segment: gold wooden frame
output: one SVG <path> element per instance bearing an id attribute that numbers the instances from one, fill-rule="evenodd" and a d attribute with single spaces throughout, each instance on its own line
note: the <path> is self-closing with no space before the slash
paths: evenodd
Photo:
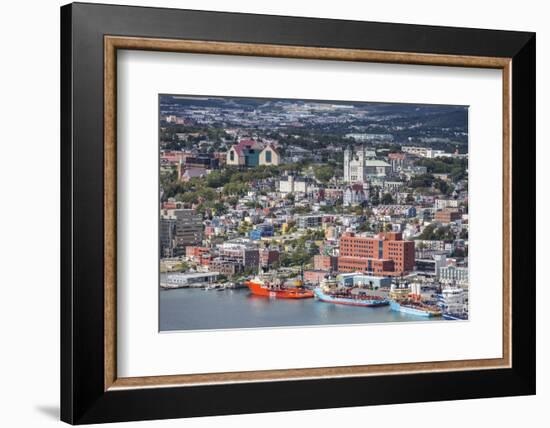
<path id="1" fill-rule="evenodd" d="M 511 218 L 511 186 L 512 182 L 511 157 L 511 58 L 505 58 L 430 54 L 308 47 L 202 41 L 104 36 L 104 268 L 104 391 L 114 389 L 174 386 L 190 386 L 202 384 L 210 384 L 317 378 L 357 377 L 361 376 L 506 368 L 511 367 Z M 364 365 L 353 366 L 216 373 L 122 378 L 117 377 L 116 360 L 116 134 L 116 53 L 118 49 L 157 51 L 311 59 L 468 67 L 501 69 L 503 84 L 503 320 L 502 328 L 503 340 L 502 358 L 396 364 Z"/>

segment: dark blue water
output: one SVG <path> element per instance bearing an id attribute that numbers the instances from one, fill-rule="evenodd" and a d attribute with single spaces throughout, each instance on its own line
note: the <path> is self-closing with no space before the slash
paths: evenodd
<path id="1" fill-rule="evenodd" d="M 297 300 L 287 299 L 274 299 L 251 295 L 247 289 L 217 291 L 197 289 L 173 289 L 160 291 L 160 331 L 207 329 L 224 329 L 268 327 L 329 325 L 417 321 L 430 322 L 442 320 L 438 318 L 419 317 L 390 310 L 389 306 L 370 308 L 339 305 L 321 302 L 313 298 Z"/>

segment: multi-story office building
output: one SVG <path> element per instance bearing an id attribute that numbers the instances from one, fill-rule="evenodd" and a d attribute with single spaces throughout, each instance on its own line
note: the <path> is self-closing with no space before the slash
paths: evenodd
<path id="1" fill-rule="evenodd" d="M 177 256 L 175 249 L 176 218 L 169 216 L 162 216 L 160 219 L 159 237 L 160 251 L 160 255 L 162 258 L 167 257 L 172 257 Z"/>
<path id="2" fill-rule="evenodd" d="M 259 253 L 258 249 L 254 248 L 249 248 L 241 246 L 229 247 L 220 246 L 219 249 L 218 258 L 223 261 L 233 263 L 241 266 L 247 268 L 257 268 L 260 262 Z"/>
<path id="3" fill-rule="evenodd" d="M 314 256 L 314 270 L 332 271 L 337 270 L 337 257 L 328 255 L 323 255 L 319 254 Z"/>
<path id="4" fill-rule="evenodd" d="M 431 257 L 423 259 L 416 259 L 415 263 L 416 273 L 419 275 L 430 277 L 439 278 L 441 268 L 446 267 L 447 263 L 446 254 L 433 254 Z"/>
<path id="5" fill-rule="evenodd" d="M 439 272 L 439 278 L 442 283 L 452 283 L 464 286 L 468 285 L 468 267 L 457 267 L 452 265 L 450 266 L 442 267 Z"/>
<path id="6" fill-rule="evenodd" d="M 434 220 L 443 223 L 449 223 L 461 219 L 462 215 L 461 213 L 455 210 L 451 209 L 447 209 L 440 211 L 436 211 Z"/>
<path id="7" fill-rule="evenodd" d="M 445 157 L 449 157 L 452 155 L 447 153 L 443 150 L 437 150 L 427 147 L 403 146 L 400 148 L 403 152 L 422 157 L 427 158 Z"/>
<path id="8" fill-rule="evenodd" d="M 301 216 L 296 219 L 297 226 L 302 229 L 313 228 L 320 227 L 322 224 L 322 216 L 316 215 L 303 215 L 305 216 Z"/>
<path id="9" fill-rule="evenodd" d="M 326 278 L 328 274 L 326 271 L 322 270 L 305 270 L 303 274 L 304 276 L 304 281 L 308 283 L 315 284 L 319 284 Z"/>
<path id="10" fill-rule="evenodd" d="M 176 220 L 175 229 L 175 239 L 176 247 L 183 250 L 187 246 L 200 244 L 203 238 L 203 228 L 202 215 L 191 209 L 177 209 L 173 211 Z"/>
<path id="11" fill-rule="evenodd" d="M 279 260 L 279 251 L 265 248 L 266 249 L 263 249 L 259 250 L 259 255 L 260 265 L 263 267 L 269 267 L 271 266 Z"/>
<path id="12" fill-rule="evenodd" d="M 347 233 L 342 236 L 340 240 L 340 255 L 338 259 L 338 270 L 342 272 L 351 272 L 358 271 L 370 273 L 376 275 L 398 276 L 411 272 L 414 268 L 415 261 L 414 246 L 414 241 L 403 241 L 401 232 L 385 232 L 372 237 L 356 236 L 352 233 Z"/>
<path id="13" fill-rule="evenodd" d="M 211 261 L 209 265 L 209 270 L 214 272 L 214 271 L 226 276 L 231 276 L 241 272 L 243 268 L 242 265 L 229 261 L 222 260 L 221 258 L 216 258 Z"/>
<path id="14" fill-rule="evenodd" d="M 200 154 L 195 156 L 190 156 L 186 158 L 185 163 L 186 167 L 192 167 L 210 169 L 219 169 L 219 160 L 212 154 Z"/>
<path id="15" fill-rule="evenodd" d="M 197 246 L 187 246 L 185 250 L 185 253 L 186 257 L 192 258 L 198 261 L 204 256 L 202 255 L 208 254 L 210 250 L 209 249 L 209 248 Z"/>
<path id="16" fill-rule="evenodd" d="M 315 186 L 312 180 L 308 178 L 304 177 L 296 177 L 292 175 L 287 175 L 280 178 L 279 183 L 279 189 L 280 193 L 284 194 L 293 193 L 307 193 L 313 190 Z"/>

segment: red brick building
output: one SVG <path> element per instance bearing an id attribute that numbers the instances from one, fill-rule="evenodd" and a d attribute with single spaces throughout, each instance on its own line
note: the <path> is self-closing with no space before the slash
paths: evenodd
<path id="1" fill-rule="evenodd" d="M 395 266 L 393 261 L 388 259 L 378 259 L 358 257 L 344 257 L 340 256 L 338 259 L 338 270 L 341 272 L 365 272 L 374 275 L 386 276 L 399 275 L 401 274 L 395 271 Z"/>
<path id="2" fill-rule="evenodd" d="M 443 223 L 449 223 L 458 220 L 462 217 L 462 214 L 456 210 L 450 209 L 446 209 L 441 211 L 437 211 L 435 215 L 435 221 L 437 221 Z"/>
<path id="3" fill-rule="evenodd" d="M 398 276 L 413 271 L 415 262 L 414 241 L 403 241 L 401 232 L 385 232 L 373 237 L 356 236 L 352 233 L 347 233 L 342 236 L 340 240 L 340 255 L 338 258 L 338 270 L 342 272 L 351 272 L 360 271 L 370 273 L 376 275 Z"/>
<path id="4" fill-rule="evenodd" d="M 168 150 L 166 151 L 162 151 L 160 156 L 161 162 L 167 163 L 171 163 L 176 164 L 181 162 L 185 162 L 186 158 L 192 156 L 192 153 L 188 152 L 178 151 L 172 151 Z"/>
<path id="5" fill-rule="evenodd" d="M 272 265 L 278 261 L 279 259 L 279 250 L 262 249 L 260 250 L 259 251 L 259 257 L 260 263 L 262 267 L 268 267 Z"/>
<path id="6" fill-rule="evenodd" d="M 322 270 L 308 270 L 304 271 L 304 281 L 310 283 L 318 284 L 322 282 L 326 277 L 327 276 L 327 272 Z"/>
<path id="7" fill-rule="evenodd" d="M 187 246 L 185 250 L 186 252 L 186 257 L 194 258 L 198 260 L 198 259 L 202 258 L 203 255 L 209 252 L 209 249 L 205 247 L 195 246 Z"/>
<path id="8" fill-rule="evenodd" d="M 337 270 L 338 261 L 337 257 L 324 255 L 314 255 L 314 269 L 317 270 L 330 271 Z"/>
<path id="9" fill-rule="evenodd" d="M 200 264 L 203 266 L 209 266 L 210 264 L 211 259 L 211 255 L 209 254 L 203 254 L 200 258 Z"/>

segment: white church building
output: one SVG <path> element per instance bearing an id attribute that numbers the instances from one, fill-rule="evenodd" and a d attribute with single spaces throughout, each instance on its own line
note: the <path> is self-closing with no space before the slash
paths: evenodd
<path id="1" fill-rule="evenodd" d="M 363 148 L 353 153 L 348 147 L 344 152 L 344 181 L 347 183 L 359 183 L 368 182 L 370 178 L 378 177 L 383 178 L 389 174 L 391 170 L 391 165 L 388 163 L 382 160 L 375 159 L 373 155 L 376 154 L 372 151 L 368 151 Z"/>

